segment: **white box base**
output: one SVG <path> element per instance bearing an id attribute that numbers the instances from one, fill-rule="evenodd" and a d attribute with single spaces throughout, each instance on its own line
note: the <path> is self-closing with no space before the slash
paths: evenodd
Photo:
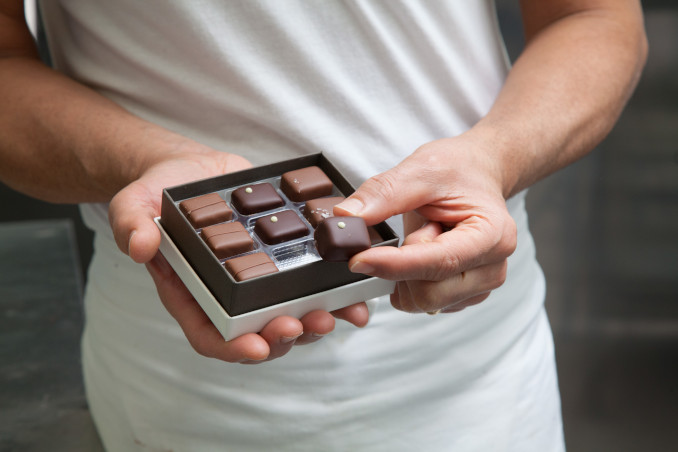
<path id="1" fill-rule="evenodd" d="M 255 333 L 261 331 L 268 322 L 279 316 L 286 315 L 298 318 L 314 310 L 320 309 L 331 311 L 363 301 L 392 293 L 395 287 L 395 282 L 373 277 L 326 291 L 281 303 L 261 309 L 232 317 L 222 307 L 189 264 L 161 225 L 158 216 L 155 221 L 161 233 L 160 251 L 167 260 L 224 338 L 230 340 L 246 333 Z"/>

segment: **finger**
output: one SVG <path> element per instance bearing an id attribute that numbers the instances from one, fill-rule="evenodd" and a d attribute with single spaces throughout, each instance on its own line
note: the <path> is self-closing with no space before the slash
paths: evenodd
<path id="1" fill-rule="evenodd" d="M 365 327 L 369 320 L 369 311 L 365 302 L 361 302 L 330 312 L 334 317 L 348 322 L 359 328 Z"/>
<path id="2" fill-rule="evenodd" d="M 423 312 L 414 301 L 414 298 L 409 286 L 409 281 L 399 281 L 397 284 L 398 291 L 391 295 L 391 303 L 394 308 L 409 313 L 418 313 Z"/>
<path id="3" fill-rule="evenodd" d="M 475 299 L 486 294 L 502 285 L 505 280 L 507 263 L 505 261 L 500 263 L 487 265 L 455 275 L 447 280 L 437 282 L 425 281 L 409 281 L 399 286 L 399 300 L 397 304 L 400 310 L 408 312 L 435 312 L 441 310 L 447 310 L 451 312 L 455 307 L 462 307 L 461 303 L 471 303 L 483 301 Z"/>
<path id="4" fill-rule="evenodd" d="M 160 233 L 153 219 L 160 214 L 160 194 L 151 194 L 140 184 L 132 184 L 119 192 L 111 201 L 109 208 L 109 219 L 117 245 L 122 251 L 130 256 L 135 262 L 142 263 L 150 261 L 156 255 L 160 242 Z"/>
<path id="5" fill-rule="evenodd" d="M 407 284 L 402 281 L 397 281 L 394 291 L 390 296 L 390 300 L 391 304 L 395 309 L 404 311 L 401 300 L 402 299 L 401 292 L 401 284 Z"/>
<path id="6" fill-rule="evenodd" d="M 304 333 L 304 328 L 300 320 L 294 318 L 289 316 L 281 316 L 272 320 L 263 328 L 259 334 L 268 343 L 270 350 L 269 356 L 265 359 L 268 361 L 278 358 L 286 354 L 294 346 L 296 341 Z"/>
<path id="7" fill-rule="evenodd" d="M 303 345 L 315 342 L 333 331 L 335 326 L 335 319 L 331 314 L 326 311 L 320 310 L 315 310 L 305 315 L 300 319 L 303 326 L 303 334 L 296 340 L 295 345 Z"/>
<path id="8" fill-rule="evenodd" d="M 456 274 L 484 265 L 499 262 L 507 258 L 515 248 L 515 235 L 506 234 L 503 227 L 497 228 L 480 219 L 472 218 L 458 224 L 450 231 L 437 235 L 431 242 L 421 241 L 398 247 L 375 247 L 359 253 L 351 258 L 349 265 L 350 271 L 391 280 L 413 280 L 442 281 Z"/>
<path id="9" fill-rule="evenodd" d="M 435 222 L 426 222 L 404 238 L 403 245 L 412 245 L 420 243 L 429 243 L 434 241 L 437 237 L 443 233 L 442 224 Z"/>
<path id="10" fill-rule="evenodd" d="M 429 170 L 416 170 L 417 166 L 410 163 L 410 159 L 406 159 L 402 163 L 388 171 L 377 175 L 367 180 L 348 198 L 334 207 L 334 215 L 361 216 L 368 225 L 372 225 L 398 214 L 411 211 L 435 199 L 438 194 L 428 182 L 429 178 L 421 173 Z M 401 181 L 408 181 L 407 185 Z"/>
<path id="11" fill-rule="evenodd" d="M 164 306 L 172 316 L 177 321 L 192 347 L 201 355 L 229 362 L 240 362 L 244 360 L 261 361 L 269 356 L 269 345 L 263 338 L 256 334 L 247 334 L 227 342 L 223 338 L 162 255 L 158 253 L 146 266 L 155 283 Z"/>

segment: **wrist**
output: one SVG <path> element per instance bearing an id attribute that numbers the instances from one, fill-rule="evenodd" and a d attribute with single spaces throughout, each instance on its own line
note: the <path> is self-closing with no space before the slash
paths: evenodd
<path id="1" fill-rule="evenodd" d="M 496 128 L 479 123 L 459 137 L 466 141 L 464 148 L 471 154 L 475 162 L 474 166 L 484 175 L 486 182 L 493 191 L 505 199 L 509 198 L 517 192 L 518 177 L 516 171 L 516 163 L 513 157 L 510 146 L 505 138 Z"/>
<path id="2" fill-rule="evenodd" d="M 486 162 L 488 170 L 493 176 L 502 195 L 506 200 L 527 187 L 527 183 L 523 179 L 522 175 L 526 173 L 537 161 L 529 156 L 533 151 L 530 143 L 523 143 L 520 136 L 515 136 L 516 130 L 506 130 L 507 126 L 491 122 L 485 118 L 477 123 L 472 129 L 465 133 L 474 144 L 475 149 Z"/>

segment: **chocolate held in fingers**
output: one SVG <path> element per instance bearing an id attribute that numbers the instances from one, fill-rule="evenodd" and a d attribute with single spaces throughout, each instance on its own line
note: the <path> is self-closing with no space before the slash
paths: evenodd
<path id="1" fill-rule="evenodd" d="M 347 261 L 354 255 L 371 247 L 369 234 L 365 223 L 363 219 L 358 217 L 332 217 L 321 222 L 316 229 L 314 236 L 316 247 L 321 257 L 327 261 L 338 262 Z"/>

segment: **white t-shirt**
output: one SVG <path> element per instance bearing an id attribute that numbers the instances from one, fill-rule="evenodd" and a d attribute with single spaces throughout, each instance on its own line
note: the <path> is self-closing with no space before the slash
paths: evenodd
<path id="1" fill-rule="evenodd" d="M 543 311 L 544 281 L 535 257 L 521 193 L 507 203 L 519 229 L 518 248 L 510 259 L 507 282 L 484 302 L 454 315 L 411 315 L 394 310 L 386 300 L 370 302 L 371 323 L 361 330 L 338 321 L 336 331 L 316 344 L 296 348 L 282 359 L 256 366 L 230 365 L 201 357 L 192 350 L 173 319 L 165 311 L 145 270 L 117 251 L 107 222 L 105 205 L 82 205 L 84 219 L 96 232 L 95 253 L 88 279 L 83 357 L 88 400 L 103 441 L 109 450 L 216 450 L 500 451 L 563 450 L 562 433 L 551 333 Z M 509 69 L 491 1 L 190 1 L 114 1 L 61 0 L 41 3 L 54 66 L 142 117 L 218 149 L 242 155 L 256 165 L 319 151 L 325 152 L 356 186 L 367 178 L 392 167 L 425 142 L 465 132 L 488 111 Z"/>

